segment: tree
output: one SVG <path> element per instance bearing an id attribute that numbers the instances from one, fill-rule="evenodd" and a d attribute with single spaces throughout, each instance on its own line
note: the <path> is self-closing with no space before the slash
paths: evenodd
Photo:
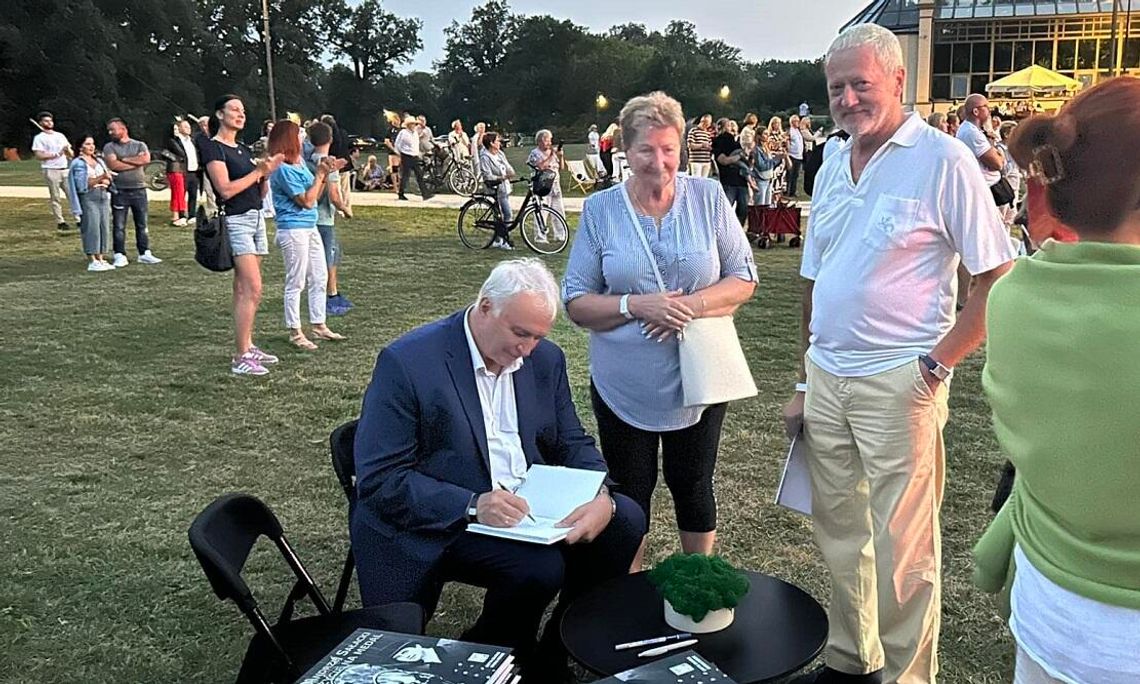
<path id="1" fill-rule="evenodd" d="M 393 72 L 395 66 L 408 63 L 423 45 L 419 35 L 423 23 L 418 19 L 403 19 L 383 9 L 379 0 L 367 0 L 350 9 L 344 0 L 326 0 L 320 10 L 323 34 L 327 42 L 336 49 L 333 59 L 349 61 L 353 67 L 353 74 L 358 81 L 369 81 Z"/>

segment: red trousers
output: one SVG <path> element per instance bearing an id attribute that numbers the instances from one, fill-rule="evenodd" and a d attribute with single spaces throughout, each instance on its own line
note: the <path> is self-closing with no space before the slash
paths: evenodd
<path id="1" fill-rule="evenodd" d="M 171 213 L 184 213 L 188 211 L 187 202 L 187 195 L 185 185 L 185 177 L 182 172 L 166 173 L 171 195 L 170 206 Z"/>

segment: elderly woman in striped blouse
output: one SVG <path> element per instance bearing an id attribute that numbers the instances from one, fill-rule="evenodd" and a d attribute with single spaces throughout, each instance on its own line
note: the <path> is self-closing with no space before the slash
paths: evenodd
<path id="1" fill-rule="evenodd" d="M 602 450 L 614 479 L 647 513 L 658 476 L 657 455 L 660 444 L 665 482 L 672 493 L 682 549 L 687 552 L 711 553 L 715 542 L 716 514 L 713 474 L 726 406 L 684 407 L 677 334 L 695 317 L 731 315 L 755 291 L 756 275 L 751 249 L 718 181 L 678 174 L 684 120 L 679 102 L 660 91 L 631 99 L 621 111 L 620 122 L 632 178 L 623 184 L 595 194 L 586 200 L 563 283 L 563 296 L 570 319 L 590 331 L 591 394 Z M 645 544 L 632 564 L 639 570 Z M 659 271 L 667 291 L 661 291 L 655 270 Z"/>

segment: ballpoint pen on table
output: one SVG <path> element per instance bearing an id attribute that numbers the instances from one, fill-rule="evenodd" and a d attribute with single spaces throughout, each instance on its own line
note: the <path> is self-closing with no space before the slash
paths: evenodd
<path id="1" fill-rule="evenodd" d="M 496 483 L 499 488 L 512 494 L 515 494 L 515 490 L 513 490 L 507 487 L 500 482 Z M 526 517 L 537 524 L 537 520 L 530 513 L 526 513 Z"/>
<path id="2" fill-rule="evenodd" d="M 683 641 L 647 650 L 639 653 L 637 657 L 651 657 L 661 655 L 676 650 L 697 644 L 698 639 L 690 639 Z"/>
<path id="3" fill-rule="evenodd" d="M 687 639 L 693 636 L 689 633 L 678 633 L 670 635 L 619 644 L 614 647 L 614 650 L 625 650 L 640 647 L 664 643 L 680 639 Z"/>

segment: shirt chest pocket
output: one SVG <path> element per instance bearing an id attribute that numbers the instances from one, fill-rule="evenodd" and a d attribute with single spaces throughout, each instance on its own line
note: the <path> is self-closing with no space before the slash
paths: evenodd
<path id="1" fill-rule="evenodd" d="M 878 197 L 863 235 L 863 242 L 871 247 L 881 250 L 901 249 L 906 248 L 915 230 L 920 201 L 916 199 L 898 197 L 885 194 Z"/>

